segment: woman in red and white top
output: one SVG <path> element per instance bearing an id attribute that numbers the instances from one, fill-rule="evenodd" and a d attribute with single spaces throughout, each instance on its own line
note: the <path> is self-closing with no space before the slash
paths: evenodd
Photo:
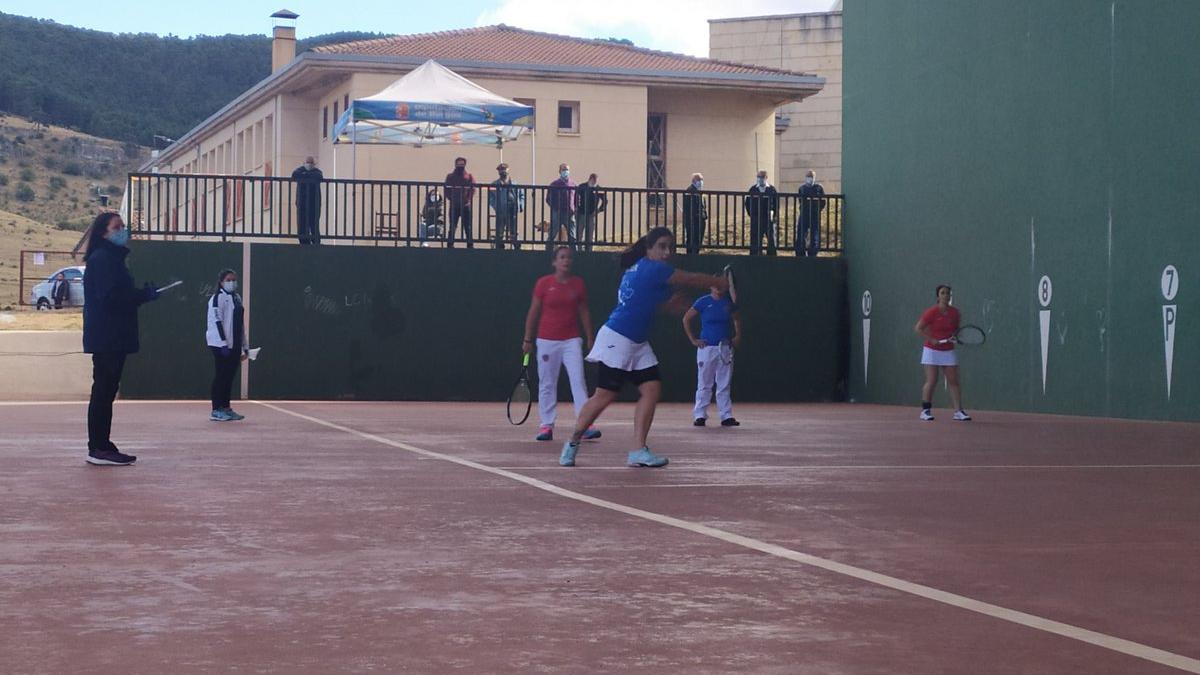
<path id="1" fill-rule="evenodd" d="M 931 411 L 932 396 L 938 379 L 939 368 L 944 374 L 955 411 L 953 418 L 958 421 L 970 421 L 971 417 L 962 409 L 957 357 L 954 338 L 960 324 L 960 312 L 951 305 L 952 290 L 949 285 L 939 285 L 936 290 L 937 304 L 924 311 L 915 327 L 915 331 L 925 338 L 921 362 L 924 368 L 925 379 L 922 391 L 922 410 L 919 419 L 931 422 L 934 418 Z"/>
<path id="2" fill-rule="evenodd" d="M 554 250 L 552 266 L 555 273 L 539 278 L 534 287 L 532 300 L 526 317 L 522 350 L 528 354 L 536 347 L 533 336 L 536 325 L 536 346 L 538 367 L 540 428 L 535 440 L 548 441 L 553 440 L 553 429 L 556 419 L 557 388 L 561 365 L 566 367 L 577 417 L 588 398 L 583 362 L 583 339 L 580 335 L 580 323 L 586 337 L 586 352 L 592 348 L 594 335 L 587 303 L 586 289 L 583 280 L 571 273 L 573 258 L 572 248 L 561 246 Z M 582 437 L 589 439 L 600 438 L 601 432 L 593 427 L 588 429 Z"/>

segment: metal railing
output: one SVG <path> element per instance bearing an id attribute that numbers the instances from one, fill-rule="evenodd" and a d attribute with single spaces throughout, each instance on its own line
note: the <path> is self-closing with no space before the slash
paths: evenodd
<path id="1" fill-rule="evenodd" d="M 556 214 L 549 201 L 564 204 L 562 190 L 543 185 L 512 185 L 501 188 L 489 183 L 461 189 L 438 182 L 329 179 L 303 187 L 289 177 L 130 173 L 127 187 L 129 224 L 134 235 L 147 238 L 298 239 L 303 243 L 319 242 L 404 246 L 447 246 L 542 247 L 558 243 L 572 243 L 581 250 L 616 250 L 628 246 L 653 226 L 667 226 L 675 232 L 677 249 L 706 251 L 792 254 L 798 238 L 806 241 L 799 218 L 804 209 L 819 233 L 819 250 L 826 255 L 842 253 L 844 195 L 831 194 L 819 199 L 802 199 L 796 194 L 779 194 L 774 197 L 751 196 L 747 192 L 662 190 L 600 186 L 603 202 L 589 211 L 577 198 L 573 218 Z M 700 206 L 707 216 L 698 245 L 692 236 Z M 518 209 L 506 209 L 504 203 L 519 203 Z"/>

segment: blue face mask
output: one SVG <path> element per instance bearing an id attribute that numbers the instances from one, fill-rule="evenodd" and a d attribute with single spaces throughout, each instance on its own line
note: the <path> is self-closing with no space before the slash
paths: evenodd
<path id="1" fill-rule="evenodd" d="M 560 177 L 563 179 L 567 179 L 571 173 L 567 170 L 562 170 L 564 171 L 560 171 Z"/>
<path id="2" fill-rule="evenodd" d="M 128 228 L 123 228 L 112 233 L 107 236 L 108 240 L 112 243 L 119 246 L 126 247 L 130 238 L 130 234 Z"/>

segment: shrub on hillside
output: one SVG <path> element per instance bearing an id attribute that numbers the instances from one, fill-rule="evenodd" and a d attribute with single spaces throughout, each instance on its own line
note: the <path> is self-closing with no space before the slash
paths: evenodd
<path id="1" fill-rule="evenodd" d="M 59 164 L 58 160 L 52 155 L 45 155 L 42 160 L 43 166 L 48 169 L 53 170 L 57 169 Z"/>
<path id="2" fill-rule="evenodd" d="M 36 193 L 28 183 L 21 183 L 16 189 L 14 195 L 19 201 L 29 202 L 34 200 L 36 196 Z"/>
<path id="3" fill-rule="evenodd" d="M 0 186 L 4 186 L 8 185 L 9 181 L 9 180 L 8 176 L 4 174 L 0 174 Z"/>
<path id="4" fill-rule="evenodd" d="M 26 182 L 30 182 L 36 180 L 36 175 L 34 171 L 30 168 L 25 168 L 20 171 L 19 175 L 21 180 Z"/>
<path id="5" fill-rule="evenodd" d="M 55 176 L 50 177 L 49 182 L 49 186 L 52 191 L 56 191 L 61 189 L 66 186 L 66 180 L 60 176 Z"/>
<path id="6" fill-rule="evenodd" d="M 64 174 L 74 176 L 80 176 L 83 172 L 82 166 L 77 162 L 68 162 L 63 166 L 62 171 Z"/>
<path id="7" fill-rule="evenodd" d="M 61 220 L 56 224 L 56 228 L 60 230 L 82 232 L 86 230 L 90 225 L 90 221 L 86 219 L 78 221 Z"/>

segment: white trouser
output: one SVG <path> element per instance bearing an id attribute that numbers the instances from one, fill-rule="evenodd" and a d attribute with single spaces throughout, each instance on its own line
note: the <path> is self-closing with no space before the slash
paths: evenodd
<path id="1" fill-rule="evenodd" d="M 707 418 L 706 409 L 712 398 L 715 383 L 717 405 L 721 420 L 729 419 L 733 416 L 730 392 L 733 364 L 733 351 L 728 343 L 697 348 L 697 369 L 698 373 L 697 388 L 693 418 Z"/>
<path id="2" fill-rule="evenodd" d="M 576 337 L 568 340 L 549 340 L 538 338 L 536 343 L 539 383 L 539 413 L 542 426 L 553 426 L 556 420 L 557 391 L 560 367 L 565 365 L 571 387 L 575 410 L 577 418 L 588 398 L 587 387 L 584 372 L 581 338 Z"/>

